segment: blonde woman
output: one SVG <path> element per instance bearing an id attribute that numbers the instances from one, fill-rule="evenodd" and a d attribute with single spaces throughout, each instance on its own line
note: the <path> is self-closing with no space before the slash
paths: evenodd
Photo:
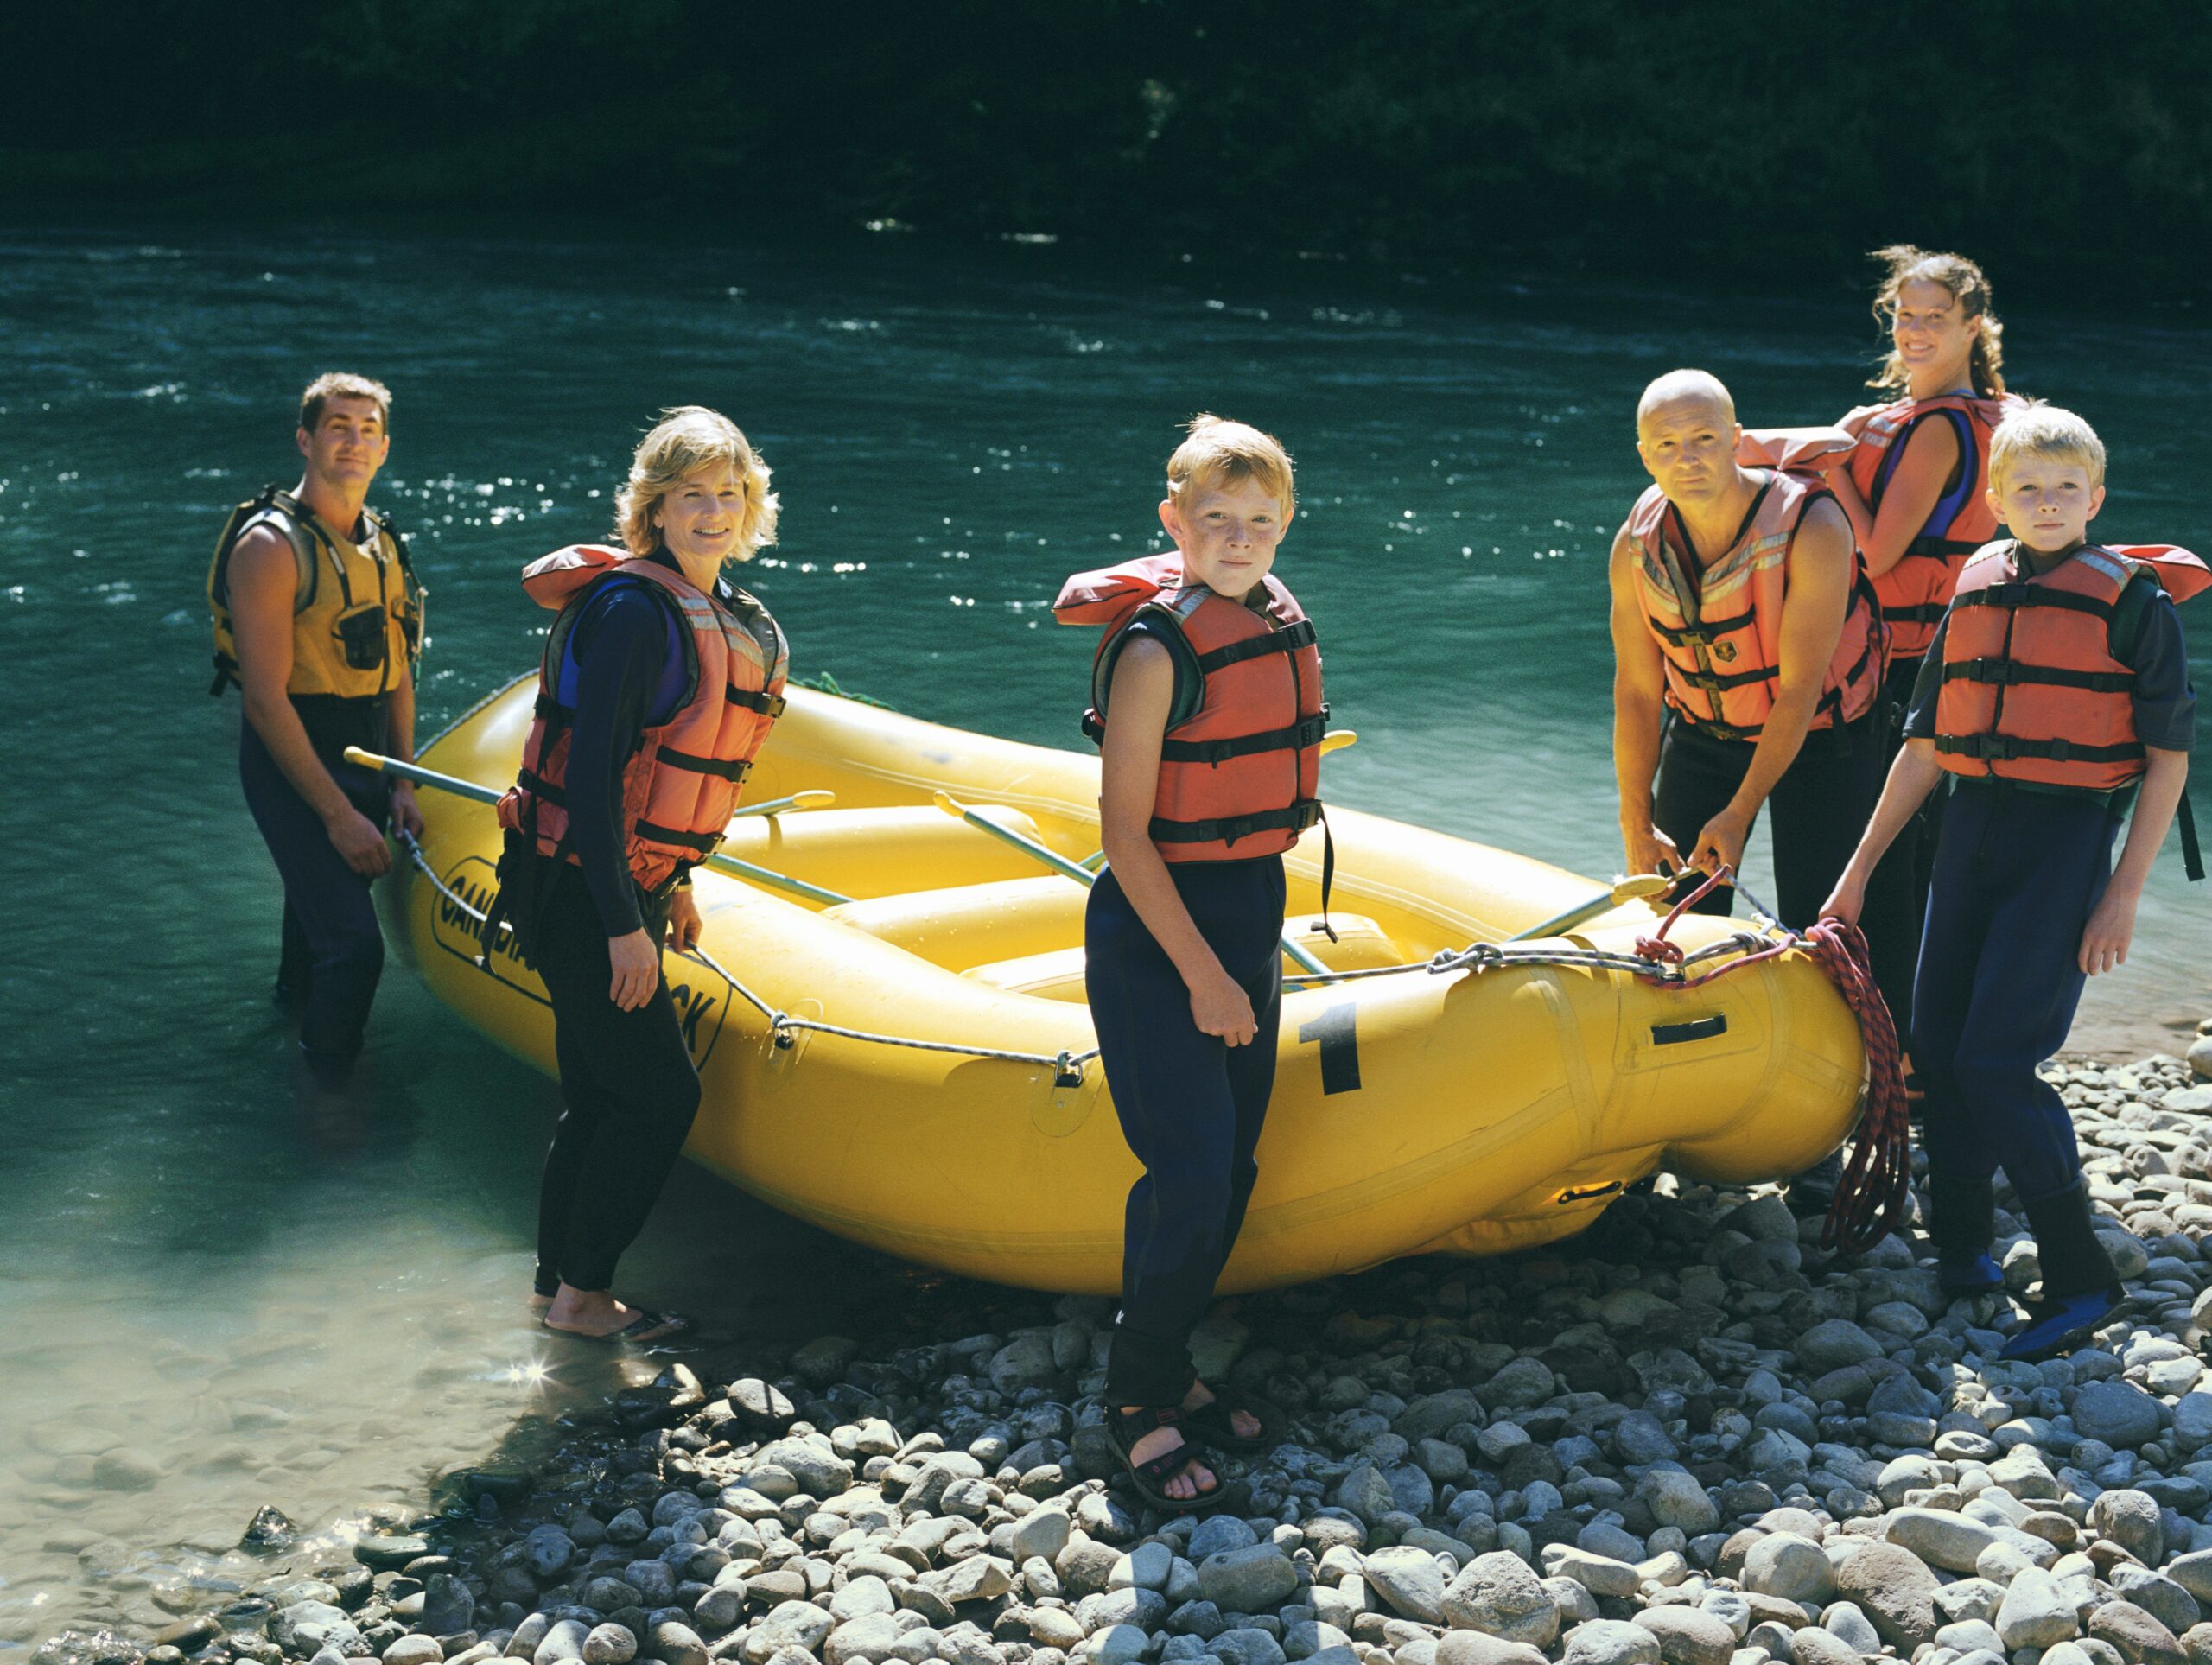
<path id="1" fill-rule="evenodd" d="M 524 569 L 524 590 L 557 614 L 547 634 L 537 710 L 517 783 L 499 805 L 507 836 L 494 920 L 504 918 L 551 996 L 564 1109 L 547 1157 L 541 1193 L 537 1293 L 548 1299 L 546 1328 L 593 1338 L 668 1340 L 691 1328 L 689 1319 L 632 1306 L 611 1293 L 616 1261 L 638 1234 L 686 1138 L 699 1102 L 699 1078 L 660 969 L 663 944 L 684 950 L 697 942 L 701 922 L 689 887 L 690 869 L 712 851 L 737 804 L 743 777 L 782 709 L 787 643 L 765 607 L 720 575 L 773 539 L 778 507 L 766 467 L 734 423 L 696 405 L 669 411 L 639 446 L 617 505 L 621 550 L 572 545 Z"/>

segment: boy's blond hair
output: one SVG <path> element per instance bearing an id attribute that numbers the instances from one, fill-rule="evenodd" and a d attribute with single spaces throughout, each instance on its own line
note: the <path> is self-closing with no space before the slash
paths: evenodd
<path id="1" fill-rule="evenodd" d="M 334 397 L 372 400 L 378 405 L 378 420 L 389 432 L 391 394 L 384 384 L 360 375 L 346 372 L 326 372 L 315 378 L 302 393 L 298 427 L 309 434 L 315 432 L 327 402 Z"/>
<path id="2" fill-rule="evenodd" d="M 2006 416 L 1994 429 L 1990 444 L 1989 474 L 1992 488 L 1998 488 L 2013 464 L 2029 459 L 2080 465 L 2087 471 L 2093 489 L 2104 484 L 2107 457 L 2104 445 L 2087 421 L 2070 410 L 2037 400 Z"/>
<path id="3" fill-rule="evenodd" d="M 1168 496 L 1180 509 L 1196 491 L 1236 486 L 1255 479 L 1269 490 L 1287 513 L 1295 505 L 1293 460 L 1278 439 L 1254 427 L 1202 412 L 1188 423 L 1187 435 L 1167 461 Z"/>
<path id="4" fill-rule="evenodd" d="M 718 412 L 700 405 L 664 410 L 659 423 L 642 439 L 635 452 L 627 480 L 617 496 L 617 533 L 633 556 L 648 556 L 659 548 L 663 538 L 652 518 L 664 498 L 685 478 L 704 469 L 724 467 L 741 483 L 745 501 L 733 560 L 749 561 L 760 547 L 774 543 L 779 499 L 769 488 L 771 472 L 737 426 Z"/>

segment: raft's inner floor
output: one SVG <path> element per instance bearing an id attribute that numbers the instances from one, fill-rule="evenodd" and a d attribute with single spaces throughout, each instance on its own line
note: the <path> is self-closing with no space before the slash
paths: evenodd
<path id="1" fill-rule="evenodd" d="M 893 806 L 786 812 L 735 823 L 723 849 L 742 860 L 853 899 L 819 909 L 822 915 L 995 988 L 1079 1004 L 1084 998 L 1083 935 L 1087 890 L 1077 880 L 1045 869 L 1038 859 L 934 807 Z M 1332 905 L 1325 931 L 1315 896 L 1311 909 L 1294 907 L 1285 933 L 1333 972 L 1400 964 L 1452 944 L 1442 930 L 1408 944 L 1370 918 Z M 1096 848 L 1083 829 L 1044 825 L 1022 810 L 976 804 L 977 813 L 1074 862 L 1096 861 Z M 919 888 L 903 887 L 917 874 L 944 881 Z M 1286 956 L 1287 973 L 1303 969 Z"/>

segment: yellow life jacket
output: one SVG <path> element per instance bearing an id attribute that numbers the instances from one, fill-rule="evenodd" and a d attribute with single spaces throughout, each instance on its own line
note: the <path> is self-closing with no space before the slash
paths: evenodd
<path id="1" fill-rule="evenodd" d="M 228 595 L 228 563 L 237 543 L 250 529 L 266 524 L 279 531 L 291 546 L 296 564 L 292 664 L 286 691 L 291 695 L 366 698 L 385 696 L 397 684 L 402 665 L 412 669 L 423 645 L 424 588 L 416 579 L 404 541 L 387 519 L 372 510 L 363 510 L 364 540 L 358 543 L 338 535 L 291 494 L 272 486 L 232 510 L 211 560 L 206 585 L 213 628 L 215 676 L 208 691 L 216 696 L 239 680 L 234 631 Z"/>

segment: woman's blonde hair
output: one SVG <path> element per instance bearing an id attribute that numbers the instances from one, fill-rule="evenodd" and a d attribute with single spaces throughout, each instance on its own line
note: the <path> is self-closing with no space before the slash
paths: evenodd
<path id="1" fill-rule="evenodd" d="M 1168 495 L 1180 508 L 1195 491 L 1238 485 L 1249 479 L 1257 479 L 1287 512 L 1295 505 L 1293 460 L 1276 437 L 1243 423 L 1202 412 L 1188 423 L 1186 437 L 1167 460 Z"/>
<path id="2" fill-rule="evenodd" d="M 1997 397 L 2006 391 L 2002 373 L 2002 325 L 1992 308 L 1991 288 L 1984 272 L 1974 261 L 1954 253 L 1925 251 L 1910 244 L 1888 246 L 1874 251 L 1871 257 L 1886 264 L 1887 275 L 1872 303 L 1874 315 L 1887 326 L 1899 302 L 1902 289 L 1907 283 L 1931 282 L 1945 289 L 1961 307 L 1967 317 L 1981 319 L 1972 348 L 1969 366 L 1972 388 L 1979 397 Z M 1892 346 L 1869 385 L 1879 389 L 1906 389 L 1910 377 L 1901 357 Z"/>
<path id="3" fill-rule="evenodd" d="M 668 409 L 636 448 L 626 482 L 618 493 L 616 532 L 632 556 L 642 557 L 656 552 L 664 540 L 653 518 L 663 500 L 683 480 L 705 469 L 726 469 L 742 484 L 745 503 L 733 559 L 749 561 L 760 547 L 774 543 L 779 499 L 770 489 L 770 470 L 736 425 L 714 410 L 696 405 Z"/>

